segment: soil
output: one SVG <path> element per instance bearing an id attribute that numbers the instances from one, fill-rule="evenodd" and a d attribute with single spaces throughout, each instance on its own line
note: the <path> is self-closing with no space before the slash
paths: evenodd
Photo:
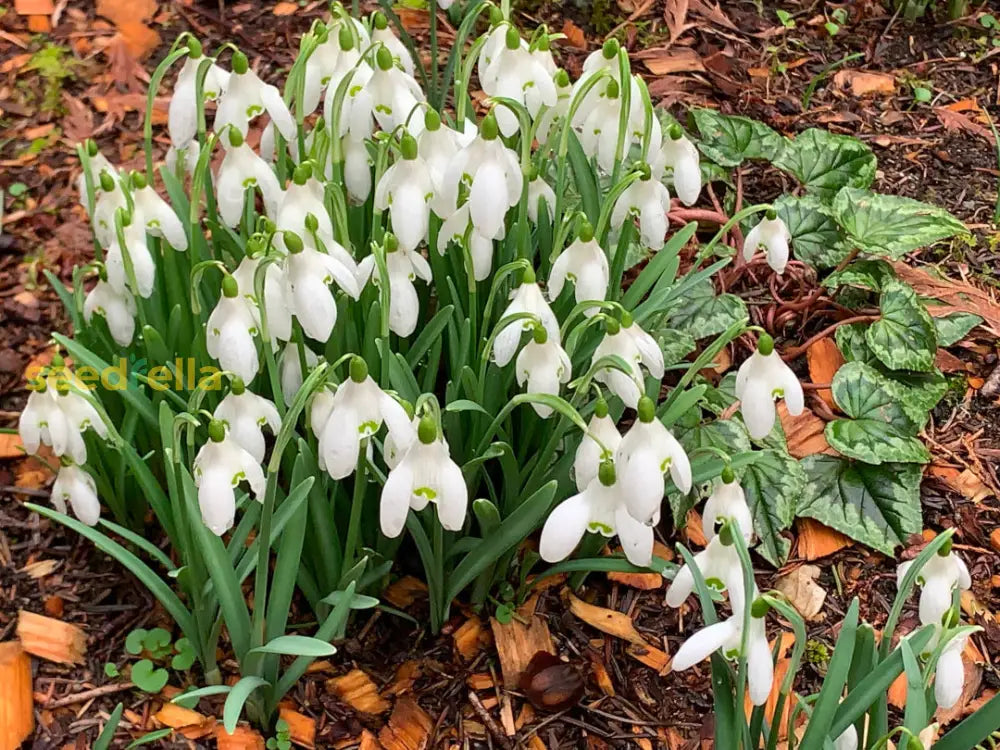
<path id="1" fill-rule="evenodd" d="M 561 45 L 562 65 L 577 73 L 585 56 L 612 30 L 633 51 L 664 48 L 663 56 L 697 55 L 695 69 L 647 77 L 654 98 L 680 115 L 686 105 L 707 105 L 757 118 L 788 136 L 813 126 L 856 135 L 870 144 L 880 160 L 875 189 L 940 204 L 970 225 L 975 244 L 931 247 L 913 259 L 936 265 L 944 275 L 997 287 L 1000 237 L 992 221 L 1000 173 L 992 140 L 969 99 L 997 119 L 999 48 L 975 15 L 956 21 L 905 22 L 873 1 L 841 4 L 778 2 L 761 15 L 752 3 L 668 2 L 667 10 L 688 6 L 687 22 L 696 24 L 672 42 L 664 2 L 553 2 L 530 0 L 514 4 L 525 26 L 540 20 L 554 30 L 581 31 L 588 50 Z M 26 35 L 25 18 L 9 10 L 0 16 L 0 38 L 19 42 L 0 49 L 0 187 L 5 188 L 0 256 L 0 427 L 13 427 L 26 396 L 22 374 L 29 363 L 47 357 L 49 331 L 68 329 L 59 303 L 41 271 L 69 280 L 73 266 L 91 257 L 90 234 L 75 195 L 75 142 L 92 136 L 113 161 L 136 167 L 142 158 L 141 125 L 145 81 L 179 32 L 191 30 L 211 48 L 231 39 L 239 44 L 266 77 L 288 70 L 301 32 L 323 12 L 323 2 L 305 3 L 292 15 L 275 15 L 275 3 L 162 3 L 150 23 L 161 39 L 139 62 L 88 2 L 59 2 L 61 19 L 49 33 Z M 12 637 L 19 609 L 54 615 L 82 627 L 89 637 L 86 664 L 66 667 L 34 660 L 38 729 L 32 748 L 87 747 L 119 699 L 129 710 L 114 743 L 121 748 L 141 733 L 153 704 L 145 693 L 128 688 L 64 708 L 47 710 L 46 703 L 115 682 L 104 676 L 104 663 L 123 664 L 123 638 L 132 628 L 158 623 L 162 615 L 138 582 L 87 542 L 27 511 L 22 501 L 46 502 L 49 478 L 38 464 L 0 459 L 0 642 Z M 538 604 L 560 652 L 586 676 L 584 698 L 564 711 L 538 714 L 521 735 L 537 734 L 548 748 L 658 747 L 693 748 L 712 735 L 710 679 L 705 666 L 662 678 L 627 655 L 624 641 L 604 636 L 569 614 L 555 587 L 544 591 Z M 416 659 L 423 669 L 410 690 L 435 725 L 430 746 L 496 747 L 491 735 L 469 735 L 468 675 L 497 668 L 495 654 L 489 648 L 467 663 L 455 655 L 451 633 L 466 620 L 458 615 L 437 638 L 396 617 L 358 617 L 334 667 L 337 673 L 356 663 L 381 687 L 393 681 L 401 664 Z M 962 389 L 937 411 L 928 433 L 937 460 L 956 468 L 973 467 L 990 491 L 999 487 L 995 461 L 1000 454 L 1000 407 L 986 385 L 997 366 L 996 342 L 980 333 L 953 350 L 981 386 Z M 992 655 L 1000 652 L 1000 630 L 992 616 L 1000 603 L 993 576 L 1000 561 L 989 534 L 1000 525 L 1000 508 L 995 495 L 977 503 L 930 475 L 922 490 L 927 529 L 958 528 L 958 547 L 971 565 L 983 634 L 975 641 L 985 657 L 983 689 L 1000 689 Z M 861 598 L 863 616 L 879 627 L 895 592 L 895 561 L 852 547 L 820 561 L 819 584 L 829 593 L 820 619 L 810 624 L 811 660 L 802 667 L 799 690 L 818 685 L 841 617 L 853 595 Z M 697 612 L 678 613 L 664 605 L 662 589 L 644 592 L 593 575 L 581 596 L 595 604 L 631 614 L 638 629 L 671 654 L 701 620 Z M 318 746 L 326 747 L 383 726 L 384 718 L 361 715 L 324 688 L 327 672 L 307 675 L 292 696 L 298 710 L 318 720 Z M 838 70 L 889 72 L 895 81 L 892 93 L 857 96 L 837 83 Z M 745 171 L 746 200 L 767 200 L 785 189 L 777 177 Z M 64 50 L 54 71 L 27 70 L 17 57 L 53 47 Z M 612 696 L 593 679 L 596 661 L 611 675 Z M 54 571 L 34 579 L 30 563 L 54 561 Z M 824 27 L 839 9 L 847 13 L 833 37 Z M 763 588 L 777 574 L 761 561 L 757 579 Z M 204 741 L 159 741 L 159 747 L 199 746 Z M 796 27 L 783 28 L 776 9 L 786 10 Z M 677 535 L 665 524 L 658 532 L 669 546 Z M 916 624 L 912 609 L 903 619 L 902 630 Z M 166 149 L 165 135 L 156 135 L 158 157 Z M 917 101 L 919 89 L 929 90 L 931 101 Z M 423 622 L 419 600 L 409 610 Z"/>

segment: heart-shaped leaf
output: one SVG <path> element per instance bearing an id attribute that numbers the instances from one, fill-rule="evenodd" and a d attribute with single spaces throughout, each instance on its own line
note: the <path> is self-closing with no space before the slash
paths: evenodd
<path id="1" fill-rule="evenodd" d="M 746 117 L 725 115 L 711 109 L 697 109 L 692 111 L 692 115 L 701 137 L 698 147 L 707 158 L 723 167 L 736 167 L 746 159 L 762 159 L 773 160 L 780 151 L 784 140 L 780 134 L 763 124 Z"/>
<path id="2" fill-rule="evenodd" d="M 775 450 L 765 450 L 755 454 L 753 462 L 745 469 L 740 480 L 753 516 L 755 531 L 759 539 L 757 551 L 777 568 L 786 562 L 791 541 L 780 533 L 790 526 L 795 516 L 795 509 L 806 482 L 805 473 L 799 462 L 786 453 Z"/>
<path id="3" fill-rule="evenodd" d="M 855 138 L 831 133 L 822 129 L 812 128 L 797 135 L 793 140 L 784 142 L 784 147 L 773 161 L 776 166 L 794 176 L 806 187 L 807 191 L 825 200 L 831 200 L 841 188 L 848 186 L 854 188 L 867 188 L 874 180 L 877 162 L 876 157 L 868 146 Z"/>
<path id="4" fill-rule="evenodd" d="M 849 457 L 858 459 L 875 465 L 889 462 L 912 463 L 927 463 L 930 459 L 930 455 L 925 446 L 917 439 L 895 426 L 877 419 L 837 419 L 827 424 L 824 432 L 828 443 L 836 450 Z"/>
<path id="5" fill-rule="evenodd" d="M 934 327 L 936 332 L 938 345 L 944 347 L 952 346 L 960 341 L 974 328 L 983 322 L 983 318 L 978 315 L 959 311 L 933 318 Z"/>
<path id="6" fill-rule="evenodd" d="M 882 363 L 894 370 L 905 369 L 929 372 L 934 367 L 937 345 L 935 328 L 932 319 L 912 288 L 900 281 L 893 279 L 884 284 L 880 300 L 881 317 L 869 326 L 865 335 L 866 342 Z"/>
<path id="7" fill-rule="evenodd" d="M 783 195 L 772 205 L 789 230 L 793 252 L 798 259 L 815 268 L 826 268 L 835 266 L 847 256 L 851 249 L 842 230 L 833 217 L 832 209 L 815 195 L 796 196 Z"/>
<path id="8" fill-rule="evenodd" d="M 909 434 L 914 434 L 914 427 L 897 398 L 891 391 L 886 378 L 871 366 L 860 362 L 848 362 L 840 367 L 833 379 L 832 386 L 833 396 L 838 406 L 851 418 L 879 420 L 890 424 Z"/>
<path id="9" fill-rule="evenodd" d="M 152 661 L 146 659 L 142 659 L 133 664 L 131 671 L 131 680 L 139 689 L 152 694 L 158 693 L 164 688 L 168 681 L 169 677 L 167 670 L 155 666 Z"/>
<path id="10" fill-rule="evenodd" d="M 125 643 L 126 652 L 132 655 L 138 655 L 144 650 L 144 640 L 148 632 L 146 629 L 138 628 L 133 630 L 126 636 Z"/>

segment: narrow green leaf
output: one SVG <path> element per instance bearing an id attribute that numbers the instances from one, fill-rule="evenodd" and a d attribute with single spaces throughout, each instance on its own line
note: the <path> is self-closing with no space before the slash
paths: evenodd
<path id="1" fill-rule="evenodd" d="M 124 707 L 122 703 L 118 703 L 115 708 L 111 713 L 104 727 L 92 746 L 92 750 L 108 750 L 121 719 Z"/>
<path id="2" fill-rule="evenodd" d="M 329 656 L 336 653 L 336 648 L 327 642 L 311 637 L 296 635 L 284 635 L 273 639 L 264 645 L 251 649 L 249 653 L 259 653 L 315 657 Z"/>
<path id="3" fill-rule="evenodd" d="M 253 692 L 262 687 L 270 687 L 269 683 L 262 678 L 254 675 L 243 676 L 233 687 L 226 697 L 223 712 L 223 724 L 226 732 L 231 735 L 235 730 L 245 704 Z"/>

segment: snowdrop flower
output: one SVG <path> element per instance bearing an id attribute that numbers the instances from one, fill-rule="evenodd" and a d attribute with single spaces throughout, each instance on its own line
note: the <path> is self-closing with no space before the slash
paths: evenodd
<path id="1" fill-rule="evenodd" d="M 767 264 L 779 275 L 783 274 L 789 258 L 789 244 L 791 237 L 789 230 L 783 221 L 773 209 L 769 209 L 763 219 L 749 231 L 745 239 L 743 249 L 743 259 L 749 261 L 761 246 L 765 249 Z"/>
<path id="2" fill-rule="evenodd" d="M 758 440 L 767 436 L 773 427 L 776 415 L 774 400 L 783 397 L 789 414 L 796 416 L 802 413 L 804 406 L 804 399 L 802 387 L 795 375 L 774 350 L 773 338 L 766 334 L 761 334 L 757 349 L 739 368 L 735 385 L 735 395 L 741 402 L 741 411 L 750 436 Z"/>
<path id="3" fill-rule="evenodd" d="M 246 55 L 238 51 L 232 56 L 232 72 L 226 89 L 220 97 L 214 120 L 214 129 L 216 133 L 223 133 L 228 126 L 236 129 L 245 137 L 249 128 L 249 122 L 258 115 L 266 111 L 280 134 L 288 141 L 293 140 L 296 134 L 296 124 L 278 89 L 274 86 L 263 82 L 254 71 L 250 70 Z"/>
<path id="4" fill-rule="evenodd" d="M 335 479 L 343 479 L 356 471 L 362 440 L 376 434 L 384 422 L 393 425 L 395 430 L 404 429 L 411 421 L 405 410 L 396 400 L 381 390 L 368 373 L 367 363 L 358 356 L 351 359 L 349 379 L 338 386 L 335 394 L 319 412 L 314 404 L 313 416 L 321 420 L 323 424 L 313 421 L 313 430 L 319 435 L 319 454 L 320 468 L 325 470 Z"/>
<path id="5" fill-rule="evenodd" d="M 557 257 L 552 266 L 547 289 L 550 301 L 555 301 L 559 296 L 567 279 L 573 283 L 575 290 L 575 299 L 578 304 L 587 301 L 603 301 L 606 297 L 610 276 L 609 266 L 606 254 L 595 239 L 592 226 L 585 222 L 581 228 L 576 240 Z M 583 314 L 590 317 L 598 311 L 599 307 L 595 305 L 586 309 Z"/>
<path id="6" fill-rule="evenodd" d="M 964 688 L 965 680 L 965 668 L 962 656 L 969 637 L 967 632 L 951 638 L 947 643 L 941 653 L 935 668 L 935 698 L 939 707 L 946 710 L 952 708 L 960 699 Z"/>
<path id="7" fill-rule="evenodd" d="M 151 297 L 154 288 L 156 266 L 147 245 L 145 229 L 134 215 L 130 215 L 123 209 L 119 209 L 122 225 L 122 233 L 125 243 L 123 248 L 117 230 L 108 247 L 105 258 L 105 267 L 108 281 L 112 288 L 120 294 L 127 294 L 133 281 L 126 267 L 125 253 L 131 263 L 135 287 L 132 292 L 143 298 Z"/>
<path id="8" fill-rule="evenodd" d="M 257 323 L 249 305 L 239 293 L 238 282 L 231 276 L 227 274 L 222 283 L 222 294 L 206 325 L 206 347 L 210 356 L 219 361 L 222 368 L 233 373 L 245 382 L 251 382 L 259 370 L 259 360 L 254 338 L 258 332 Z"/>
<path id="9" fill-rule="evenodd" d="M 471 223 L 469 202 L 466 202 L 446 219 L 439 229 L 437 245 L 439 254 L 444 255 L 450 241 L 464 248 L 468 237 L 468 245 L 475 281 L 482 281 L 489 277 L 492 267 L 494 249 L 493 239 L 503 239 L 503 230 L 498 237 L 492 238 L 485 236 Z"/>
<path id="10" fill-rule="evenodd" d="M 285 231 L 284 243 L 288 250 L 283 270 L 286 282 L 286 300 L 292 313 L 298 320 L 305 334 L 314 340 L 325 342 L 329 340 L 337 318 L 337 306 L 335 297 L 328 285 L 333 281 L 350 296 L 356 300 L 360 295 L 360 288 L 354 271 L 343 264 L 338 258 L 305 245 L 296 233 Z"/>
<path id="11" fill-rule="evenodd" d="M 409 252 L 399 248 L 394 235 L 386 235 L 385 245 L 390 297 L 389 316 L 389 326 L 391 331 L 404 338 L 410 336 L 416 328 L 419 315 L 419 298 L 413 281 L 418 277 L 428 283 L 433 279 L 431 269 L 425 258 L 417 252 Z M 376 267 L 374 255 L 369 255 L 358 265 L 358 280 L 362 286 L 370 280 L 378 286 L 383 282 Z"/>
<path id="12" fill-rule="evenodd" d="M 600 464 L 604 461 L 613 458 L 621 441 L 621 436 L 614 422 L 610 417 L 607 402 L 601 397 L 596 404 L 594 414 L 588 424 L 588 429 L 576 451 L 573 470 L 575 482 L 578 490 L 583 491 L 597 475 Z"/>
<path id="13" fill-rule="evenodd" d="M 507 210 L 519 202 L 523 187 L 523 177 L 518 158 L 514 152 L 504 146 L 498 137 L 498 127 L 496 117 L 490 113 L 481 122 L 479 136 L 453 158 L 445 178 L 442 199 L 449 205 L 457 205 L 458 185 L 464 181 L 470 185 L 469 195 L 470 217 L 478 232 L 485 237 L 496 238 L 501 231 Z"/>
<path id="14" fill-rule="evenodd" d="M 51 497 L 53 504 L 59 512 L 65 514 L 67 510 L 67 502 L 71 506 L 74 514 L 81 522 L 89 526 L 94 526 L 98 523 L 100 515 L 100 504 L 97 495 L 95 481 L 85 470 L 78 466 L 70 464 L 61 466 L 51 491 Z"/>
<path id="15" fill-rule="evenodd" d="M 950 539 L 927 562 L 919 572 L 917 581 L 921 588 L 919 607 L 920 624 L 940 626 L 945 613 L 952 607 L 953 593 L 955 589 L 968 590 L 971 586 L 971 576 L 965 563 L 953 550 Z M 910 560 L 900 564 L 897 569 L 897 586 L 901 586 L 904 578 L 914 561 Z"/>
<path id="16" fill-rule="evenodd" d="M 196 85 L 197 71 L 204 59 L 201 43 L 189 36 L 188 43 L 189 53 L 178 75 L 168 109 L 168 130 L 173 148 L 179 152 L 188 148 L 194 140 L 197 132 L 197 114 Z M 209 67 L 204 80 L 203 95 L 206 100 L 215 100 L 227 89 L 231 75 L 213 63 Z"/>
<path id="17" fill-rule="evenodd" d="M 710 538 L 706 548 L 694 556 L 694 560 L 707 585 L 719 591 L 729 590 L 733 612 L 741 612 L 743 601 L 743 574 L 738 552 L 733 544 L 726 544 L 722 536 L 718 534 Z M 694 590 L 694 577 L 690 568 L 685 564 L 678 571 L 666 594 L 666 603 L 673 608 L 678 608 L 684 603 Z"/>
<path id="18" fill-rule="evenodd" d="M 136 214 L 140 217 L 146 232 L 152 236 L 164 239 L 177 251 L 183 252 L 187 250 L 188 240 L 183 225 L 171 206 L 146 181 L 145 176 L 137 171 L 132 177 L 134 189 L 133 198 Z"/>
<path id="19" fill-rule="evenodd" d="M 540 202 L 544 209 L 546 214 L 551 220 L 556 200 L 555 193 L 551 186 L 541 177 L 537 176 L 529 182 L 527 190 L 528 194 L 527 210 L 529 218 L 532 223 L 537 224 L 539 220 L 539 212 Z"/>
<path id="20" fill-rule="evenodd" d="M 670 208 L 670 196 L 665 186 L 659 180 L 654 178 L 648 166 L 644 166 L 643 175 L 628 186 L 618 198 L 612 211 L 611 226 L 619 230 L 630 216 L 637 216 L 639 221 L 640 238 L 644 247 L 656 251 L 663 246 L 667 228 L 666 214 Z"/>
<path id="21" fill-rule="evenodd" d="M 568 113 L 573 89 L 568 73 L 562 69 L 558 69 L 553 77 L 556 89 L 556 102 L 553 106 L 542 109 L 537 119 L 536 138 L 540 144 L 545 145 L 548 141 L 551 133 L 557 132 L 557 126 Z"/>
<path id="22" fill-rule="evenodd" d="M 663 355 L 658 343 L 636 323 L 627 312 L 622 314 L 622 322 L 609 318 L 605 322 L 606 334 L 592 356 L 592 365 L 605 356 L 616 355 L 625 361 L 629 366 L 632 374 L 627 374 L 616 368 L 610 366 L 601 368 L 595 375 L 595 379 L 604 384 L 630 408 L 636 408 L 645 387 L 642 369 L 640 365 L 644 366 L 650 375 L 658 380 L 663 377 L 665 370 Z"/>
<path id="23" fill-rule="evenodd" d="M 446 199 L 445 182 L 449 167 L 456 154 L 466 147 L 475 139 L 477 131 L 472 122 L 466 121 L 464 132 L 459 132 L 442 124 L 440 116 L 434 109 L 428 109 L 424 117 L 425 128 L 417 139 L 418 153 L 427 166 L 431 179 L 434 193 L 431 203 L 432 210 L 441 218 L 446 219 L 456 211 L 454 190 L 450 195 L 452 201 L 449 206 Z"/>
<path id="24" fill-rule="evenodd" d="M 544 54 L 534 54 L 521 38 L 516 26 L 508 25 L 504 34 L 504 46 L 496 50 L 485 69 L 479 68 L 480 81 L 484 91 L 490 96 L 508 98 L 524 106 L 532 118 L 536 117 L 542 105 L 553 107 L 557 101 L 557 92 L 552 75 L 554 71 L 548 68 Z M 516 134 L 520 125 L 518 116 L 506 106 L 499 106 L 496 110 L 496 116 L 500 131 L 506 138 Z M 548 37 L 543 35 L 537 44 L 544 46 L 543 53 L 548 51 Z"/>
<path id="25" fill-rule="evenodd" d="M 687 139 L 679 125 L 673 124 L 668 133 L 668 138 L 664 139 L 658 154 L 658 168 L 668 167 L 672 168 L 672 183 L 677 197 L 687 206 L 693 205 L 698 199 L 702 185 L 702 179 L 700 167 L 700 156 L 697 147 Z"/>
<path id="26" fill-rule="evenodd" d="M 85 299 L 83 311 L 85 321 L 89 324 L 95 313 L 104 317 L 113 338 L 118 345 L 124 347 L 128 346 L 133 340 L 137 310 L 134 298 L 127 290 L 120 292 L 116 290 L 104 279 L 100 279 Z"/>
<path id="27" fill-rule="evenodd" d="M 700 662 L 716 651 L 720 651 L 726 658 L 734 660 L 744 655 L 747 660 L 748 693 L 752 703 L 759 706 L 767 702 L 773 682 L 773 663 L 765 629 L 764 618 L 751 616 L 747 638 L 747 652 L 741 655 L 742 645 L 744 612 L 738 611 L 728 619 L 703 628 L 690 637 L 676 652 L 672 663 L 673 671 L 683 671 Z"/>
<path id="28" fill-rule="evenodd" d="M 720 481 L 716 483 L 704 507 L 702 526 L 707 537 L 716 534 L 720 524 L 728 520 L 734 520 L 748 544 L 753 536 L 753 522 L 751 512 L 747 504 L 744 491 L 736 481 L 731 468 L 727 467 L 722 471 Z"/>
<path id="29" fill-rule="evenodd" d="M 518 355 L 515 364 L 515 369 L 518 385 L 525 389 L 525 393 L 559 395 L 560 385 L 568 382 L 572 374 L 571 361 L 561 346 L 557 338 L 550 338 L 544 326 L 534 326 L 532 340 L 525 345 Z M 547 405 L 532 402 L 532 407 L 539 416 L 546 418 L 552 414 L 553 409 Z"/>
<path id="30" fill-rule="evenodd" d="M 304 377 L 301 365 L 299 346 L 294 342 L 288 342 L 281 355 L 280 374 L 281 387 L 284 400 L 286 404 L 291 404 L 304 382 Z M 306 346 L 302 349 L 306 367 L 310 369 L 316 366 L 319 360 L 316 354 Z"/>
<path id="31" fill-rule="evenodd" d="M 324 189 L 320 181 L 313 177 L 311 164 L 302 164 L 294 170 L 292 182 L 284 192 L 278 206 L 275 223 L 279 232 L 275 237 L 275 246 L 285 252 L 290 252 L 286 240 L 287 233 L 295 234 L 305 247 L 330 256 L 353 275 L 357 273 L 357 266 L 350 252 L 335 240 L 332 222 L 324 202 Z"/>
<path id="32" fill-rule="evenodd" d="M 383 457 L 387 466 L 391 470 L 397 466 L 413 444 L 417 442 L 420 418 L 414 416 L 406 423 L 398 423 L 394 421 L 387 421 L 387 433 L 383 445 Z M 410 404 L 403 402 L 403 406 L 409 416 L 413 411 Z M 442 441 L 444 436 L 439 435 L 437 440 Z"/>
<path id="33" fill-rule="evenodd" d="M 468 491 L 460 467 L 451 459 L 447 442 L 439 438 L 437 426 L 431 417 L 425 417 L 419 422 L 418 437 L 397 465 L 389 473 L 381 495 L 380 506 L 380 523 L 383 534 L 390 538 L 396 538 L 403 530 L 409 509 L 422 510 L 430 502 L 436 503 L 438 519 L 444 529 L 451 531 L 460 531 L 464 523 L 468 501 Z"/>
<path id="34" fill-rule="evenodd" d="M 535 280 L 534 270 L 529 267 L 524 270 L 521 285 L 511 293 L 511 301 L 500 317 L 502 320 L 515 314 L 530 313 L 538 320 L 529 318 L 508 323 L 495 335 L 493 350 L 494 360 L 499 367 L 504 367 L 510 362 L 520 345 L 522 330 L 533 330 L 539 322 L 549 337 L 558 342 L 560 334 L 558 321 L 542 294 Z"/>
<path id="35" fill-rule="evenodd" d="M 214 534 L 220 536 L 233 526 L 236 508 L 234 489 L 242 481 L 246 481 L 254 498 L 261 502 L 265 487 L 265 477 L 259 462 L 228 433 L 223 423 L 213 419 L 209 426 L 209 440 L 200 450 L 194 461 L 194 481 L 198 491 L 198 499 L 203 521 Z"/>
<path id="36" fill-rule="evenodd" d="M 95 235 L 102 247 L 108 248 L 116 237 L 115 217 L 119 209 L 127 211 L 128 201 L 119 179 L 107 171 L 101 171 L 97 182 L 94 214 L 92 223 Z"/>
<path id="37" fill-rule="evenodd" d="M 429 202 L 434 192 L 433 182 L 427 164 L 418 154 L 417 141 L 405 130 L 400 140 L 401 158 L 386 170 L 376 187 L 374 202 L 375 208 L 380 211 L 389 210 L 394 233 L 403 251 L 414 251 L 427 236 L 430 212 Z"/>
<path id="38" fill-rule="evenodd" d="M 43 443 L 51 447 L 56 457 L 68 456 L 77 464 L 85 464 L 87 455 L 83 432 L 88 428 L 93 429 L 102 439 L 108 436 L 107 427 L 95 408 L 87 398 L 72 388 L 68 379 L 73 376 L 65 367 L 61 357 L 56 356 L 53 360 L 49 374 L 44 378 L 40 378 L 32 385 L 30 394 L 19 421 L 19 434 L 26 454 L 35 455 Z"/>
<path id="39" fill-rule="evenodd" d="M 645 523 L 656 523 L 659 517 L 660 505 L 664 495 L 664 477 L 668 471 L 678 489 L 685 494 L 690 491 L 692 484 L 691 466 L 685 451 L 670 432 L 656 416 L 654 401 L 644 395 L 637 404 L 637 419 L 624 436 L 616 454 L 616 462 L 619 468 L 621 485 L 626 497 L 629 512 L 637 519 Z"/>
<path id="40" fill-rule="evenodd" d="M 367 147 L 363 139 L 356 139 L 347 135 L 342 141 L 344 160 L 344 179 L 350 198 L 357 203 L 362 203 L 366 201 L 371 191 L 372 183 L 371 165 Z"/>
<path id="41" fill-rule="evenodd" d="M 86 172 L 81 171 L 76 180 L 76 184 L 79 195 L 79 203 L 88 211 L 87 175 L 89 174 L 91 184 L 95 192 L 95 198 L 99 194 L 101 173 L 107 172 L 116 184 L 119 178 L 117 170 L 105 156 L 98 150 L 97 145 L 93 140 L 88 140 L 86 145 L 88 156 Z"/>
<path id="42" fill-rule="evenodd" d="M 266 447 L 262 427 L 267 426 L 272 434 L 276 435 L 281 425 L 281 419 L 273 402 L 246 389 L 244 381 L 239 378 L 234 378 L 230 391 L 214 410 L 213 417 L 223 423 L 237 444 L 250 454 L 258 464 L 264 460 Z"/>
<path id="43" fill-rule="evenodd" d="M 268 263 L 264 276 L 264 293 L 263 306 L 266 317 L 269 337 L 274 341 L 289 341 L 292 335 L 292 315 L 286 297 L 286 286 L 283 274 L 278 263 Z M 258 327 L 261 321 L 260 304 L 256 294 L 255 277 L 261 262 L 261 257 L 247 254 L 232 275 L 236 279 L 240 295 L 246 302 Z"/>
<path id="44" fill-rule="evenodd" d="M 613 169 L 616 158 L 620 124 L 619 115 L 622 105 L 620 97 L 620 84 L 611 78 L 604 86 L 603 94 L 594 93 L 603 85 L 599 83 L 589 91 L 583 103 L 577 111 L 577 122 L 574 122 L 574 128 L 577 132 L 581 146 L 587 155 L 596 158 L 599 166 L 606 173 L 610 173 Z M 629 144 L 626 139 L 623 154 L 627 152 Z"/>
<path id="45" fill-rule="evenodd" d="M 380 11 L 375 13 L 371 38 L 372 42 L 380 42 L 389 50 L 393 59 L 409 76 L 413 76 L 415 71 L 413 59 L 406 47 L 389 27 L 387 17 Z"/>
<path id="46" fill-rule="evenodd" d="M 610 460 L 604 460 L 599 466 L 596 476 L 583 491 L 565 500 L 551 512 L 542 530 L 539 547 L 539 555 L 548 562 L 558 562 L 569 556 L 587 531 L 610 537 L 617 533 L 628 561 L 639 566 L 647 566 L 651 563 L 654 538 L 653 528 L 635 520 L 627 510 L 623 496 L 623 488 L 616 481 L 615 464 Z"/>
<path id="47" fill-rule="evenodd" d="M 370 43 L 368 33 L 363 24 L 352 18 L 345 17 L 338 20 L 336 25 L 329 30 L 323 29 L 321 33 L 326 35 L 306 61 L 303 104 L 304 111 L 313 112 L 317 107 L 322 91 L 330 85 L 339 82 L 339 75 L 354 66 L 360 57 L 359 46 L 366 49 Z"/>
<path id="48" fill-rule="evenodd" d="M 410 116 L 418 106 L 426 101 L 423 91 L 412 76 L 396 65 L 391 51 L 383 44 L 376 53 L 376 66 L 366 88 L 371 97 L 373 113 L 381 128 L 387 132 L 392 132 L 398 126 L 406 126 L 414 134 L 418 134 L 423 128 L 423 118 L 418 115 L 412 118 Z"/>
<path id="49" fill-rule="evenodd" d="M 856 730 L 853 725 L 849 725 L 838 737 L 834 742 L 834 750 L 857 750 L 858 746 L 858 738 Z"/>
<path id="50" fill-rule="evenodd" d="M 216 198 L 220 215 L 227 226 L 236 227 L 242 221 L 247 188 L 255 187 L 260 190 L 263 200 L 266 213 L 271 216 L 275 215 L 283 192 L 277 178 L 270 165 L 258 156 L 245 142 L 243 137 L 237 129 L 231 128 L 223 141 L 225 147 L 225 155 L 219 168 L 216 181 Z"/>

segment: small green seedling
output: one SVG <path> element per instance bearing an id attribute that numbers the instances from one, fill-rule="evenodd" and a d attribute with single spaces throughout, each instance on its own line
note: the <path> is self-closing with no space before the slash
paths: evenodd
<path id="1" fill-rule="evenodd" d="M 796 26 L 796 22 L 789 12 L 779 9 L 776 12 L 777 18 L 784 28 L 789 29 L 794 29 Z"/>
<path id="2" fill-rule="evenodd" d="M 291 744 L 290 728 L 287 722 L 283 719 L 279 719 L 275 725 L 275 736 L 268 739 L 266 744 L 267 750 L 290 750 Z"/>

